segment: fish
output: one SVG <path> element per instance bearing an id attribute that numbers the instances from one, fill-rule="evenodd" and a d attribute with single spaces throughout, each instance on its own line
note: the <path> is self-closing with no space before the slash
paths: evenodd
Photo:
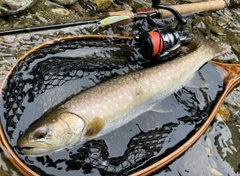
<path id="1" fill-rule="evenodd" d="M 157 102 L 162 101 L 173 93 L 178 91 L 185 83 L 193 77 L 194 73 L 208 61 L 222 53 L 223 49 L 218 43 L 210 43 L 205 39 L 200 41 L 196 50 L 186 55 L 178 57 L 162 64 L 127 74 L 115 77 L 77 94 L 58 106 L 46 112 L 36 121 L 32 123 L 18 139 L 17 144 L 21 154 L 32 156 L 43 156 L 52 154 L 62 150 L 71 148 L 85 141 L 101 136 L 114 130 L 124 125 L 146 111 L 151 110 Z"/>

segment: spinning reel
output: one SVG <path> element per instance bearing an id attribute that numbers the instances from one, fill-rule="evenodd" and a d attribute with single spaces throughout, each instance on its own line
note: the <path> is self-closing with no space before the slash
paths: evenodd
<path id="1" fill-rule="evenodd" d="M 157 5 L 153 3 L 153 7 L 157 9 L 154 14 L 148 15 L 146 16 L 148 21 L 156 26 L 156 28 L 149 32 L 144 32 L 137 36 L 139 44 L 141 54 L 146 58 L 152 57 L 156 57 L 159 60 L 165 60 L 170 57 L 170 58 L 174 56 L 179 53 L 179 50 L 178 50 L 181 46 L 189 44 L 192 39 L 192 38 L 185 30 L 186 21 L 178 11 L 171 7 L 166 6 L 162 5 Z M 154 21 L 153 17 L 156 17 L 160 15 L 160 9 L 162 9 L 170 11 L 176 18 L 178 22 L 178 23 L 175 28 L 167 27 Z"/>

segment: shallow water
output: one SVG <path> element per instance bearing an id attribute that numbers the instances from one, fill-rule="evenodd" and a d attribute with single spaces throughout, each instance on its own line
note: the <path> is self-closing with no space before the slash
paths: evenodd
<path id="1" fill-rule="evenodd" d="M 69 151 L 47 157 L 36 158 L 20 156 L 28 165 L 35 165 L 46 172 L 50 173 L 54 172 L 55 175 L 64 174 L 67 169 L 69 174 L 78 173 L 77 169 L 91 175 L 98 175 L 103 166 L 109 166 L 110 169 L 105 174 L 113 170 L 126 169 L 124 173 L 130 173 L 142 168 L 154 162 L 164 155 L 164 151 L 169 147 L 173 149 L 180 143 L 184 141 L 185 136 L 194 133 L 194 128 L 199 126 L 208 115 L 194 116 L 198 110 L 205 112 L 205 103 L 209 103 L 214 100 L 217 93 L 213 83 L 222 85 L 221 80 L 212 78 L 217 78 L 217 76 L 211 77 L 205 76 L 209 87 L 202 91 L 200 89 L 190 88 L 183 89 L 168 99 L 168 103 L 174 105 L 178 111 L 161 114 L 152 112 L 148 112 L 142 115 L 136 120 L 110 134 L 103 137 L 104 141 L 100 139 L 88 143 L 79 145 Z M 216 120 L 205 134 L 182 156 L 155 174 L 158 175 L 173 174 L 180 175 L 218 175 L 220 171 L 224 175 L 233 175 L 239 172 L 238 140 L 240 95 L 239 85 L 227 98 L 224 105 L 229 112 L 227 119 L 223 121 L 224 115 L 220 113 Z M 214 41 L 223 41 L 232 46 L 232 52 L 219 59 L 225 62 L 239 63 L 239 37 L 239 12 L 233 8 L 226 10 L 200 16 L 191 22 L 192 26 L 200 28 L 204 32 Z M 92 30 L 75 27 L 62 29 L 45 31 L 15 35 L 4 36 L 0 37 L 1 46 L 0 51 L 0 72 L 1 76 L 5 75 L 17 58 L 33 47 L 45 41 L 59 37 L 69 35 L 90 34 Z M 65 87 L 60 89 L 56 87 L 48 89 L 40 93 L 35 98 L 32 105 L 26 101 L 24 105 L 26 108 L 21 118 L 26 118 L 29 113 L 29 108 L 41 105 L 37 114 L 36 118 L 44 111 L 53 106 L 52 101 L 45 101 L 46 97 L 53 91 L 61 92 L 59 94 L 63 95 L 64 89 L 69 85 L 79 85 L 76 80 L 70 82 L 64 83 Z M 145 146 L 136 140 L 128 141 L 133 137 L 139 139 L 158 134 L 163 124 L 165 124 L 165 133 L 159 137 L 159 140 L 163 139 L 167 142 L 160 146 L 161 150 L 157 149 L 147 155 L 145 151 L 140 147 Z M 6 23 L 6 30 L 10 27 L 14 27 L 14 23 L 22 27 L 25 21 L 27 26 L 36 25 L 31 22 L 35 20 L 41 25 L 46 24 L 46 17 L 37 19 L 32 14 L 35 10 L 30 10 L 29 15 L 21 16 L 1 18 L 1 23 Z M 134 26 L 129 25 L 118 28 L 118 27 L 103 31 L 104 33 L 129 35 L 137 33 Z M 0 170 L 7 175 L 19 175 L 21 174 L 4 159 Z M 90 76 L 86 74 L 85 87 L 95 85 L 86 81 L 89 77 L 96 81 L 96 74 L 100 81 L 110 75 L 105 72 L 91 72 Z M 130 168 L 127 161 L 137 161 L 148 155 L 148 162 L 143 162 L 135 168 Z M 15 131 L 11 144 L 15 147 L 18 135 L 24 125 L 21 120 Z M 132 71 L 133 67 L 142 63 L 135 63 L 123 69 L 116 68 L 115 75 L 125 72 Z M 140 146 L 139 153 L 135 153 L 126 147 L 129 142 L 132 146 L 136 145 Z M 50 23 L 54 23 L 58 20 L 63 19 L 59 22 L 66 22 L 70 20 L 57 14 Z M 214 73 L 209 73 L 205 69 L 214 67 L 208 64 L 202 68 L 203 74 L 215 75 L 217 73 L 211 69 Z M 181 102 L 179 106 L 176 99 L 181 100 L 195 100 L 191 105 Z M 124 165 L 121 167 L 114 167 L 110 164 L 120 160 Z M 71 20 L 79 20 L 76 14 L 72 14 L 72 8 L 65 8 L 70 12 L 70 16 L 76 16 Z M 205 101 L 203 94 L 211 95 L 211 101 Z M 47 6 L 45 2 L 44 6 L 49 8 L 39 8 L 48 10 L 56 7 L 53 5 Z M 58 101 L 60 102 L 69 95 L 65 94 Z M 94 162 L 94 156 L 99 156 L 99 161 Z M 71 91 L 77 92 L 76 87 L 71 86 Z M 81 158 L 82 154 L 89 156 L 90 153 L 92 157 Z M 192 112 L 185 111 L 186 107 L 194 110 Z M 79 155 L 78 148 L 85 149 L 80 151 L 85 151 Z M 183 119 L 185 115 L 197 118 L 190 118 Z M 124 152 L 128 153 L 130 157 L 126 159 Z M 126 134 L 122 132 L 127 132 L 129 136 L 122 138 Z M 143 24 L 139 22 L 135 26 L 140 26 Z M 200 103 L 196 103 L 196 100 L 201 99 Z M 87 12 L 81 12 L 83 17 Z M 72 165 L 75 161 L 79 165 Z M 120 135 L 124 142 L 119 140 Z M 61 54 L 67 55 L 68 53 L 62 52 Z M 82 76 L 84 74 L 79 72 L 78 74 Z M 221 85 L 217 90 L 221 91 Z M 31 118 L 31 122 L 35 120 L 35 118 Z M 9 128 L 9 132 L 15 128 Z M 72 55 L 76 58 L 77 53 Z M 191 32 L 191 27 L 187 29 Z M 146 123 L 146 117 L 149 123 Z"/>

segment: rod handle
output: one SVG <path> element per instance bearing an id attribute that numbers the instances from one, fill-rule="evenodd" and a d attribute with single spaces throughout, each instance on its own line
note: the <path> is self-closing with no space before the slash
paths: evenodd
<path id="1" fill-rule="evenodd" d="M 176 5 L 170 6 L 176 9 L 180 14 L 185 14 L 197 12 L 208 11 L 215 11 L 223 9 L 226 5 L 225 1 L 223 0 L 215 0 L 213 1 L 203 2 L 187 4 Z M 161 10 L 161 13 L 160 18 L 167 18 L 173 16 L 172 13 L 166 10 Z"/>
<path id="2" fill-rule="evenodd" d="M 187 4 L 176 5 L 170 6 L 176 9 L 180 14 L 184 14 L 200 12 L 205 11 L 214 11 L 223 9 L 226 5 L 225 1 L 223 0 L 212 0 L 214 1 L 203 2 Z M 112 16 L 125 15 L 130 17 L 130 20 L 127 21 L 130 22 L 134 21 L 134 13 L 130 11 L 118 11 L 116 12 L 108 12 L 107 11 L 106 16 Z M 157 10 L 152 8 L 150 9 L 136 11 L 136 14 L 142 16 L 140 15 L 149 14 L 157 13 Z M 161 9 L 160 18 L 167 18 L 173 16 L 173 14 L 167 10 Z"/>

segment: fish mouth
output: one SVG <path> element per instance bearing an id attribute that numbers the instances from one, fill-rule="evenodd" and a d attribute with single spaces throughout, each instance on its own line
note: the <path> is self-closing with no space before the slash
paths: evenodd
<path id="1" fill-rule="evenodd" d="M 18 151 L 19 150 L 21 154 L 25 155 L 40 156 L 45 155 L 46 151 L 45 149 L 37 147 L 31 147 L 25 146 L 27 147 L 18 147 Z"/>
<path id="2" fill-rule="evenodd" d="M 35 147 L 18 147 L 20 152 L 24 154 L 26 154 L 24 153 L 35 149 L 37 148 Z"/>
<path id="3" fill-rule="evenodd" d="M 27 144 L 22 145 L 24 144 L 21 145 L 21 143 L 17 145 L 17 148 L 19 152 L 20 153 L 24 155 L 41 156 L 46 154 L 48 152 L 46 151 L 51 151 L 52 149 L 52 145 L 44 143 L 39 143 L 36 142 Z"/>
<path id="4" fill-rule="evenodd" d="M 37 147 L 21 147 L 20 150 L 30 150 L 35 148 Z"/>

